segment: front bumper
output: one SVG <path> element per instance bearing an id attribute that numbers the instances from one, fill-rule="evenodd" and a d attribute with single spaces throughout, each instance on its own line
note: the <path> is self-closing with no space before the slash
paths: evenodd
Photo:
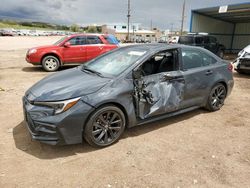
<path id="1" fill-rule="evenodd" d="M 27 51 L 25 59 L 26 61 L 27 62 L 34 65 L 40 65 L 39 58 L 33 55 L 34 54 L 29 55 L 29 54 Z"/>
<path id="2" fill-rule="evenodd" d="M 63 113 L 57 115 L 53 115 L 53 109 L 46 107 L 33 105 L 26 97 L 23 97 L 23 104 L 24 118 L 28 129 L 31 135 L 32 139 L 48 144 L 53 145 L 63 145 L 81 143 L 82 141 L 82 134 L 83 128 L 88 116 L 95 109 L 82 101 L 80 101 L 74 106 L 70 109 Z"/>
<path id="3" fill-rule="evenodd" d="M 250 72 L 250 59 L 248 58 L 237 58 L 234 62 L 234 69 L 237 70 L 241 70 Z"/>

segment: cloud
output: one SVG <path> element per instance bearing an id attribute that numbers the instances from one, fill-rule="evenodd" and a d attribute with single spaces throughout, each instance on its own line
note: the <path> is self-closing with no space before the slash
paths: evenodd
<path id="1" fill-rule="evenodd" d="M 27 19 L 35 21 L 39 21 L 63 24 L 71 24 L 75 23 L 88 24 L 94 23 L 101 24 L 108 23 L 127 22 L 127 0 L 102 0 L 97 1 L 89 0 L 1 0 L 0 13 L 0 17 L 19 18 Z M 154 27 L 164 29 L 170 28 L 172 24 L 175 29 L 180 29 L 182 6 L 183 1 L 161 0 L 148 1 L 144 0 L 131 0 L 131 21 L 135 23 L 142 23 L 143 26 L 150 27 L 151 19 Z M 190 15 L 192 9 L 214 6 L 244 2 L 245 0 L 191 0 L 186 0 L 185 23 L 185 27 L 188 28 Z"/>

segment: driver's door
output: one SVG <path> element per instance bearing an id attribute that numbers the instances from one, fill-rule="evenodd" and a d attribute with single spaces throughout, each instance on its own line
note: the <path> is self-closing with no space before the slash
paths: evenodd
<path id="1" fill-rule="evenodd" d="M 157 71 L 161 73 L 154 73 L 134 80 L 135 89 L 134 93 L 136 108 L 137 116 L 141 119 L 145 119 L 159 115 L 160 115 L 178 110 L 183 99 L 184 87 L 184 78 L 180 70 L 176 70 L 175 68 L 171 71 Z M 172 67 L 177 67 L 176 65 Z"/>

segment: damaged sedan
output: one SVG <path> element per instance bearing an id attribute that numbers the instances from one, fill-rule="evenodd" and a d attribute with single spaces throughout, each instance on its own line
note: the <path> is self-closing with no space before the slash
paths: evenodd
<path id="1" fill-rule="evenodd" d="M 250 73 L 250 45 L 249 45 L 243 49 L 243 50 L 238 53 L 238 56 L 234 62 L 235 66 L 234 66 L 236 71 L 239 73 Z"/>
<path id="2" fill-rule="evenodd" d="M 205 49 L 197 47 L 178 45 L 154 44 L 146 44 L 144 45 L 133 45 L 119 48 L 101 56 L 81 66 L 50 75 L 37 83 L 28 90 L 23 98 L 23 103 L 24 115 L 27 127 L 33 139 L 45 143 L 53 145 L 60 144 L 72 144 L 81 143 L 84 139 L 91 145 L 97 147 L 103 147 L 111 145 L 119 139 L 126 128 L 155 121 L 203 107 L 210 111 L 217 111 L 223 106 L 225 98 L 229 95 L 233 87 L 234 83 L 232 75 L 232 65 L 213 54 Z"/>

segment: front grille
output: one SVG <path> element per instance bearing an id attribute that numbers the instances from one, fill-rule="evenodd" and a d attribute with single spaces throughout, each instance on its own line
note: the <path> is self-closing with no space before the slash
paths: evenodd
<path id="1" fill-rule="evenodd" d="M 36 133 L 36 127 L 33 121 L 28 113 L 26 113 L 27 121 L 27 123 L 30 129 L 33 133 Z"/>
<path id="2" fill-rule="evenodd" d="M 250 67 L 250 60 L 248 59 L 241 59 L 241 65 L 243 65 L 249 67 Z"/>

